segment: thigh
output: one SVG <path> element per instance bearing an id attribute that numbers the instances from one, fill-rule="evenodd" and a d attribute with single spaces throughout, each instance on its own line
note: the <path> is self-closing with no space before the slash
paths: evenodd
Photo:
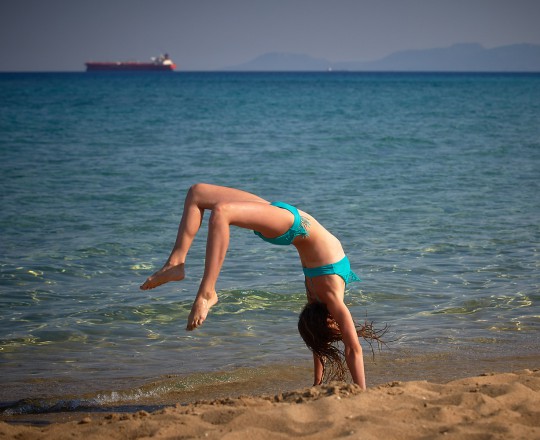
<path id="1" fill-rule="evenodd" d="M 269 202 L 254 194 L 241 190 L 233 188 L 203 183 L 199 183 L 192 186 L 191 191 L 197 205 L 203 209 L 213 209 L 217 203 L 243 202 L 254 202 L 268 204 Z"/>
<path id="2" fill-rule="evenodd" d="M 277 237 L 285 233 L 294 223 L 294 215 L 287 210 L 266 203 L 254 202 L 231 202 L 219 205 L 225 211 L 230 224 L 243 228 L 257 231 L 266 237 L 271 238 Z"/>

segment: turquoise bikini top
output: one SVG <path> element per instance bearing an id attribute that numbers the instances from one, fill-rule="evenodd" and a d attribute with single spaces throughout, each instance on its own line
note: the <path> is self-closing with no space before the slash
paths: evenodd
<path id="1" fill-rule="evenodd" d="M 294 238 L 298 236 L 307 237 L 308 233 L 305 228 L 305 224 L 304 224 L 300 215 L 297 208 L 293 206 L 283 202 L 272 202 L 271 205 L 287 210 L 293 214 L 294 218 L 293 224 L 288 231 L 283 234 L 279 236 L 274 238 L 270 238 L 263 236 L 260 232 L 254 231 L 255 234 L 264 240 L 272 244 L 279 245 L 290 245 L 294 239 Z"/>
<path id="2" fill-rule="evenodd" d="M 351 270 L 350 262 L 347 256 L 335 263 L 312 268 L 303 267 L 303 271 L 306 278 L 313 278 L 319 276 L 336 274 L 343 278 L 346 285 L 353 282 L 362 280 Z"/>

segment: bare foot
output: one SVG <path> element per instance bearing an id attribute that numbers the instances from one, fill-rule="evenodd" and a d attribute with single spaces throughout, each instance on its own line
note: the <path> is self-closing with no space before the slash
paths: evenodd
<path id="1" fill-rule="evenodd" d="M 140 287 L 141 290 L 148 290 L 171 281 L 180 281 L 185 278 L 184 263 L 177 265 L 166 265 L 161 269 L 149 277 Z"/>
<path id="2" fill-rule="evenodd" d="M 210 308 L 215 305 L 218 301 L 217 293 L 213 292 L 213 294 L 208 299 L 201 296 L 198 296 L 195 300 L 192 307 L 190 314 L 188 318 L 186 330 L 191 331 L 202 325 L 206 318 L 208 314 Z"/>

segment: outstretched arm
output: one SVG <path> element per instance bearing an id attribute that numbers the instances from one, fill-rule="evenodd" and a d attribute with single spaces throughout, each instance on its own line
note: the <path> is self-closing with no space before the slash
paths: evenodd
<path id="1" fill-rule="evenodd" d="M 321 384 L 323 379 L 324 367 L 323 365 L 320 357 L 314 353 L 313 352 L 314 370 L 314 386 L 319 385 Z"/>
<path id="2" fill-rule="evenodd" d="M 366 384 L 362 348 L 360 344 L 353 320 L 350 312 L 345 304 L 334 296 L 331 296 L 331 300 L 327 302 L 327 307 L 330 313 L 338 325 L 341 332 L 343 342 L 345 346 L 345 356 L 346 362 L 352 377 L 353 381 L 363 389 L 366 389 Z"/>

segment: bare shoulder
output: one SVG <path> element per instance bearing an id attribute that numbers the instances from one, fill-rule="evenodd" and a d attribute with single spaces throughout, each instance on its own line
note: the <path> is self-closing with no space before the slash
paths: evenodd
<path id="1" fill-rule="evenodd" d="M 344 280 L 338 275 L 333 274 L 331 275 L 326 275 L 314 277 L 309 279 L 310 287 L 316 295 L 319 300 L 324 303 L 330 308 L 330 304 L 344 304 Z"/>

